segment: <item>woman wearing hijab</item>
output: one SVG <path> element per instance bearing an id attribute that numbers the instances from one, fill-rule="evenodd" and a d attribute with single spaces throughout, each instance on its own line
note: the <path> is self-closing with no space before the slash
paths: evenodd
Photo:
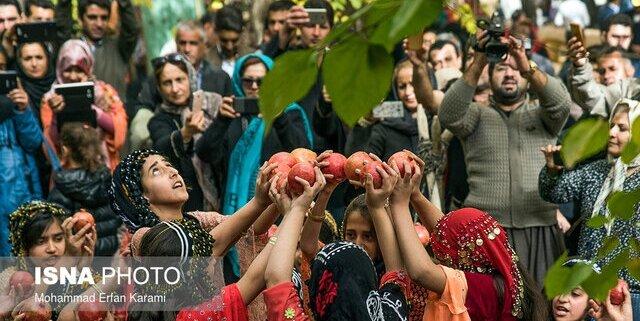
<path id="1" fill-rule="evenodd" d="M 103 142 L 103 155 L 105 163 L 113 172 L 120 159 L 119 152 L 124 143 L 127 129 L 127 117 L 123 104 L 114 88 L 109 84 L 96 79 L 93 73 L 94 59 L 90 49 L 86 43 L 80 40 L 68 40 L 60 49 L 56 66 L 56 84 L 64 84 L 91 81 L 95 82 L 95 102 L 92 107 L 96 114 L 97 123 Z M 53 91 L 50 91 L 44 95 L 40 112 L 44 133 L 49 144 L 60 154 L 59 137 L 60 129 L 57 124 L 55 114 L 61 112 L 65 107 L 64 98 Z"/>
<path id="2" fill-rule="evenodd" d="M 368 174 L 366 185 L 368 206 L 377 229 L 382 254 L 387 271 L 379 281 L 372 260 L 363 248 L 351 242 L 332 243 L 322 248 L 315 257 L 311 270 L 311 278 L 309 282 L 309 307 L 316 321 L 331 320 L 379 321 L 392 320 L 406 320 L 408 313 L 407 297 L 411 294 L 411 281 L 406 273 L 401 271 L 403 264 L 398 248 L 392 225 L 385 206 L 386 201 L 393 193 L 398 177 L 397 173 L 384 163 L 378 170 L 383 180 L 382 188 L 374 189 L 372 176 Z M 267 264 L 265 275 L 268 288 L 262 293 L 268 310 L 267 320 L 310 320 L 301 307 L 301 301 L 290 278 L 294 264 L 297 245 L 305 214 L 313 200 L 323 188 L 326 181 L 319 168 L 316 168 L 316 181 L 312 187 L 304 180 L 296 178 L 305 188 L 304 193 L 292 200 L 284 193 L 276 191 L 274 185 L 269 193 L 277 204 L 291 204 L 275 236 L 268 241 L 275 244 Z"/>
<path id="3" fill-rule="evenodd" d="M 10 236 L 13 247 L 11 252 L 16 259 L 17 267 L 9 267 L 0 272 L 0 294 L 2 305 L 0 312 L 0 317 L 11 319 L 11 313 L 15 305 L 19 304 L 24 297 L 20 298 L 23 290 L 28 289 L 12 289 L 9 281 L 11 277 L 17 270 L 26 271 L 33 275 L 36 267 L 42 268 L 56 266 L 76 266 L 80 268 L 90 266 L 93 260 L 93 253 L 97 234 L 94 226 L 87 225 L 80 230 L 74 233 L 73 226 L 77 219 L 72 218 L 69 212 L 57 204 L 39 201 L 33 201 L 22 205 L 10 215 Z M 81 293 L 84 288 L 80 285 L 63 285 L 55 284 L 42 289 L 46 295 L 75 295 Z M 51 304 L 53 315 L 51 319 L 55 321 L 68 302 L 52 300 Z M 16 319 L 24 319 L 28 313 L 17 313 Z"/>
<path id="4" fill-rule="evenodd" d="M 310 123 L 301 107 L 295 103 L 288 107 L 283 114 L 274 120 L 271 130 L 265 138 L 265 123 L 260 115 L 241 114 L 236 112 L 232 106 L 235 98 L 258 98 L 261 83 L 267 72 L 273 68 L 273 60 L 261 54 L 249 54 L 238 59 L 235 68 L 232 81 L 235 97 L 225 97 L 217 121 L 206 130 L 196 146 L 196 152 L 200 158 L 221 173 L 227 173 L 221 185 L 223 192 L 222 213 L 227 215 L 233 213 L 250 199 L 253 191 L 252 186 L 261 163 L 270 158 L 273 154 L 283 151 L 290 151 L 297 148 L 312 148 L 313 134 Z"/>
<path id="5" fill-rule="evenodd" d="M 595 228 L 584 225 L 578 238 L 578 255 L 587 260 L 593 260 L 602 267 L 612 261 L 633 239 L 640 240 L 640 214 L 637 203 L 629 220 L 623 220 L 612 217 L 607 206 L 607 199 L 615 192 L 626 192 L 640 189 L 640 155 L 625 165 L 621 157 L 622 152 L 631 140 L 631 127 L 640 115 L 640 102 L 634 100 L 622 99 L 616 103 L 609 120 L 610 126 L 607 151 L 609 157 L 582 166 L 570 171 L 566 170 L 554 163 L 553 153 L 559 150 L 559 146 L 549 146 L 542 148 L 547 164 L 541 171 L 539 179 L 541 196 L 544 200 L 555 203 L 574 202 L 584 219 L 601 216 L 607 221 L 601 228 Z M 631 276 L 625 267 L 619 271 L 619 276 L 629 284 L 632 300 L 634 320 L 640 319 L 640 281 Z M 597 258 L 598 252 L 608 236 L 616 236 L 620 242 L 616 248 L 603 258 Z M 639 257 L 640 253 L 632 252 L 632 257 Z"/>
<path id="6" fill-rule="evenodd" d="M 413 281 L 430 291 L 423 320 L 462 320 L 543 321 L 547 319 L 547 307 L 540 290 L 532 279 L 523 269 L 510 245 L 505 231 L 490 215 L 476 209 L 466 208 L 445 215 L 419 192 L 418 186 L 421 179 L 423 163 L 414 154 L 414 159 L 420 164 L 413 167 L 405 166 L 405 174 L 400 179 L 397 188 L 401 197 L 390 199 L 391 216 L 402 255 L 407 270 Z M 415 232 L 412 218 L 409 211 L 409 202 L 414 207 L 431 234 L 431 247 L 435 257 L 442 265 L 434 263 Z"/>
<path id="7" fill-rule="evenodd" d="M 210 167 L 205 165 L 194 152 L 196 144 L 201 138 L 204 131 L 211 125 L 218 114 L 222 99 L 220 95 L 208 92 L 202 92 L 202 105 L 194 108 L 194 94 L 197 90 L 197 73 L 187 58 L 180 54 L 170 54 L 163 57 L 156 58 L 152 63 L 162 101 L 156 108 L 156 114 L 149 120 L 148 127 L 154 148 L 163 154 L 168 156 L 171 163 L 176 165 L 186 184 L 191 188 L 189 200 L 184 209 L 191 211 L 203 209 L 208 210 L 218 210 L 219 192 L 214 182 L 216 178 Z"/>
<path id="8" fill-rule="evenodd" d="M 52 61 L 51 54 L 44 43 L 36 42 L 19 44 L 17 48 L 17 74 L 21 82 L 22 87 L 27 94 L 37 120 L 41 127 L 40 109 L 43 95 L 50 90 L 52 85 L 56 79 L 54 64 Z M 46 197 L 50 180 L 51 166 L 48 162 L 42 149 L 38 149 L 35 155 L 36 166 L 38 167 L 40 182 L 45 197 Z M 52 152 L 48 145 L 47 152 Z"/>

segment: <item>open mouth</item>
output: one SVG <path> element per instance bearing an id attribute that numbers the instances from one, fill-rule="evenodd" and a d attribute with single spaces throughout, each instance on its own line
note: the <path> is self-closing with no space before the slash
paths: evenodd
<path id="1" fill-rule="evenodd" d="M 182 182 L 180 181 L 178 181 L 173 184 L 173 189 L 175 189 L 180 188 L 184 186 Z"/>
<path id="2" fill-rule="evenodd" d="M 562 306 L 556 306 L 554 309 L 554 314 L 557 316 L 566 316 L 570 311 L 566 307 Z"/>

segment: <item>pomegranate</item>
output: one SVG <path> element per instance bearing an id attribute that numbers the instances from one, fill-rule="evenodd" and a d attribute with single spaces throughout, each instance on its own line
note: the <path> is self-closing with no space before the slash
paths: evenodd
<path id="1" fill-rule="evenodd" d="M 107 307 L 103 303 L 96 301 L 91 302 L 83 302 L 77 306 L 77 314 L 79 321 L 101 321 L 105 319 L 107 315 Z"/>
<path id="2" fill-rule="evenodd" d="M 428 231 L 424 226 L 419 223 L 415 223 L 414 227 L 422 245 L 425 246 L 429 244 L 430 240 L 430 235 Z"/>
<path id="3" fill-rule="evenodd" d="M 413 159 L 410 154 L 404 151 L 399 151 L 391 156 L 388 160 L 387 162 L 391 167 L 395 163 L 399 170 L 399 173 L 401 177 L 403 177 L 405 173 L 404 162 L 406 162 L 412 167 L 417 164 L 416 163 Z"/>
<path id="4" fill-rule="evenodd" d="M 316 153 L 308 149 L 304 148 L 296 148 L 298 149 L 294 149 L 291 153 L 291 156 L 296 159 L 297 162 L 307 162 L 311 164 L 315 164 L 315 161 L 317 157 Z"/>
<path id="5" fill-rule="evenodd" d="M 323 158 L 323 162 L 328 162 L 329 164 L 321 169 L 324 174 L 329 174 L 333 175 L 333 178 L 327 180 L 328 183 L 337 183 L 342 181 L 346 178 L 345 171 L 345 165 L 347 161 L 346 157 L 344 155 L 337 153 L 332 153 L 324 159 Z"/>
<path id="6" fill-rule="evenodd" d="M 624 281 L 619 279 L 617 284 L 614 288 L 610 290 L 609 297 L 612 305 L 621 305 L 625 300 L 625 296 L 623 291 Z"/>
<path id="7" fill-rule="evenodd" d="M 295 195 L 301 195 L 304 191 L 304 186 L 294 178 L 298 177 L 307 181 L 312 186 L 315 182 L 315 175 L 314 166 L 309 163 L 305 162 L 301 162 L 292 167 L 288 175 L 287 185 L 289 189 L 290 194 Z"/>
<path id="8" fill-rule="evenodd" d="M 73 227 L 73 230 L 75 234 L 88 224 L 93 225 L 95 224 L 95 221 L 93 217 L 90 213 L 83 209 L 79 209 L 81 210 L 77 212 L 73 215 L 73 218 L 77 218 L 77 220 Z"/>
<path id="9" fill-rule="evenodd" d="M 286 152 L 279 152 L 273 155 L 272 155 L 268 161 L 268 164 L 282 164 L 286 165 L 290 167 L 294 166 L 297 162 L 297 161 L 290 153 Z"/>
<path id="10" fill-rule="evenodd" d="M 366 181 L 366 174 L 371 174 L 373 180 L 373 184 L 374 188 L 379 189 L 382 185 L 382 177 L 379 172 L 378 173 L 377 167 L 383 168 L 381 162 L 377 161 L 373 161 L 368 163 L 367 163 L 364 168 L 365 169 L 361 171 L 360 176 L 360 181 L 364 184 Z"/>
<path id="11" fill-rule="evenodd" d="M 362 171 L 367 163 L 372 162 L 372 158 L 366 153 L 362 151 L 359 151 L 352 154 L 347 160 L 344 170 L 347 179 L 352 180 L 356 180 L 356 181 L 360 179 L 360 175 L 356 173 L 356 169 Z"/>
<path id="12" fill-rule="evenodd" d="M 44 302 L 36 302 L 34 298 L 28 298 L 22 306 L 20 312 L 25 313 L 24 321 L 49 321 L 52 316 L 51 308 L 48 303 Z"/>
<path id="13" fill-rule="evenodd" d="M 291 167 L 285 164 L 280 163 L 277 167 L 273 169 L 269 176 L 268 175 L 269 181 L 274 175 L 278 174 L 279 176 L 278 181 L 276 187 L 278 191 L 285 187 L 287 180 L 288 175 L 291 169 Z"/>
<path id="14" fill-rule="evenodd" d="M 20 285 L 25 293 L 28 293 L 34 285 L 34 278 L 29 272 L 23 271 L 17 271 L 12 274 L 8 283 L 17 290 Z"/>

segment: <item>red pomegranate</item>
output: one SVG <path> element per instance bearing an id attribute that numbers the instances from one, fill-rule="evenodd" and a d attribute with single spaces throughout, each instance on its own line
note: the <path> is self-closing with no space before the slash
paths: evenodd
<path id="1" fill-rule="evenodd" d="M 371 174 L 373 180 L 373 184 L 374 188 L 379 189 L 382 185 L 382 177 L 378 171 L 377 169 L 378 167 L 383 168 L 381 162 L 377 161 L 373 161 L 366 164 L 363 171 L 361 171 L 360 180 L 363 184 L 366 182 L 366 174 Z"/>
<path id="2" fill-rule="evenodd" d="M 269 176 L 268 175 L 269 181 L 274 175 L 278 174 L 279 176 L 278 181 L 276 187 L 279 191 L 280 190 L 286 186 L 287 180 L 288 175 L 291 169 L 291 167 L 285 164 L 280 163 L 277 167 L 272 170 Z"/>
<path id="3" fill-rule="evenodd" d="M 36 302 L 34 298 L 30 298 L 26 300 L 26 301 L 22 306 L 20 312 L 25 313 L 25 318 L 22 320 L 29 321 L 49 321 L 52 316 L 51 308 L 48 303 L 44 302 Z"/>
<path id="4" fill-rule="evenodd" d="M 286 152 L 279 152 L 273 155 L 272 155 L 268 161 L 269 164 L 284 164 L 290 167 L 294 166 L 297 162 L 297 161 L 290 153 Z"/>
<path id="5" fill-rule="evenodd" d="M 337 153 L 332 153 L 324 159 L 323 158 L 323 162 L 328 162 L 329 164 L 321 169 L 324 174 L 329 174 L 333 175 L 333 178 L 327 180 L 328 183 L 337 183 L 343 181 L 346 177 L 345 171 L 345 167 L 347 160 L 345 156 L 341 154 Z"/>
<path id="6" fill-rule="evenodd" d="M 425 246 L 429 244 L 430 240 L 430 235 L 428 231 L 424 226 L 419 223 L 415 223 L 414 227 L 422 245 Z"/>
<path id="7" fill-rule="evenodd" d="M 294 149 L 291 153 L 291 156 L 296 159 L 297 162 L 307 162 L 311 164 L 315 164 L 315 161 L 317 157 L 316 153 L 308 149 L 304 148 L 296 148 L 298 149 Z"/>
<path id="8" fill-rule="evenodd" d="M 107 315 L 107 307 L 103 303 L 96 301 L 91 302 L 83 302 L 77 306 L 77 314 L 79 321 L 101 321 L 105 319 Z"/>
<path id="9" fill-rule="evenodd" d="M 625 283 L 623 280 L 618 279 L 618 283 L 617 284 L 614 288 L 610 290 L 609 297 L 612 305 L 622 305 L 625 299 L 625 295 L 623 291 L 623 287 Z"/>
<path id="10" fill-rule="evenodd" d="M 403 177 L 405 173 L 404 162 L 406 162 L 412 167 L 417 164 L 416 163 L 413 159 L 410 154 L 404 151 L 399 151 L 391 156 L 388 160 L 387 162 L 391 167 L 395 163 L 399 170 L 399 173 L 401 177 Z"/>
<path id="11" fill-rule="evenodd" d="M 373 161 L 371 157 L 366 153 L 362 151 L 359 151 L 352 154 L 347 160 L 344 171 L 347 179 L 356 181 L 360 179 L 360 175 L 356 173 L 356 169 L 362 171 L 366 164 Z"/>
<path id="12" fill-rule="evenodd" d="M 312 186 L 315 182 L 315 175 L 314 166 L 309 163 L 305 162 L 301 162 L 292 167 L 288 175 L 288 179 L 287 184 L 290 194 L 295 195 L 301 195 L 304 191 L 304 186 L 294 178 L 297 177 L 307 181 Z"/>
<path id="13" fill-rule="evenodd" d="M 17 290 L 20 285 L 25 292 L 29 292 L 34 285 L 35 280 L 33 276 L 29 272 L 23 271 L 17 271 L 12 274 L 8 283 Z"/>
<path id="14" fill-rule="evenodd" d="M 95 221 L 93 217 L 90 213 L 83 209 L 81 209 L 73 215 L 73 218 L 77 218 L 77 220 L 73 227 L 74 234 L 75 233 L 79 231 L 88 224 L 93 225 L 95 224 Z"/>

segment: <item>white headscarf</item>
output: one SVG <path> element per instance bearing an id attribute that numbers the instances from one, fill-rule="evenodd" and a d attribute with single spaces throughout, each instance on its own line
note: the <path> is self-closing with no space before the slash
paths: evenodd
<path id="1" fill-rule="evenodd" d="M 640 166 L 640 156 L 636 156 L 629 164 L 625 164 L 620 157 L 613 160 L 613 165 L 606 178 L 594 205 L 591 217 L 594 217 L 600 215 L 600 211 L 604 206 L 604 216 L 609 218 L 610 214 L 606 202 L 608 198 L 613 192 L 622 191 L 627 177 L 627 173 L 628 169 L 638 167 Z M 634 122 L 640 115 L 640 102 L 635 100 L 625 99 L 620 99 L 616 104 L 611 113 L 609 122 L 611 123 L 614 117 L 620 108 L 627 107 L 629 108 L 628 116 L 630 126 L 632 126 Z M 605 226 L 608 235 L 609 235 L 615 220 L 613 219 L 605 224 Z"/>

